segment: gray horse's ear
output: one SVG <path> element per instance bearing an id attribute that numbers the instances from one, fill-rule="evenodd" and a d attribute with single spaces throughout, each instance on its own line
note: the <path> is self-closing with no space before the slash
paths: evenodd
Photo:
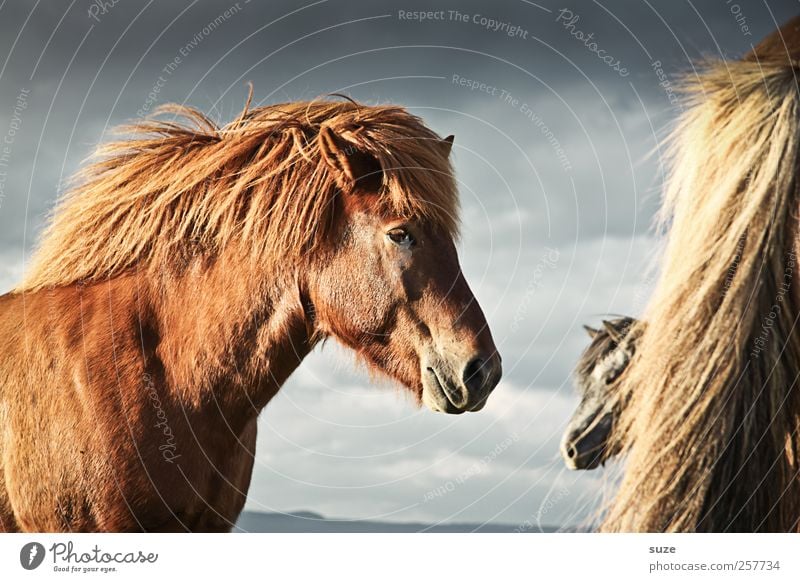
<path id="1" fill-rule="evenodd" d="M 451 151 L 454 140 L 454 135 L 450 135 L 445 138 L 441 140 L 445 156 L 448 157 Z"/>
<path id="2" fill-rule="evenodd" d="M 606 331 L 613 341 L 618 344 L 621 343 L 625 336 L 610 322 L 606 320 L 603 320 L 602 323 Z"/>
<path id="3" fill-rule="evenodd" d="M 599 330 L 591 327 L 587 325 L 583 325 L 583 327 L 586 331 L 590 338 L 594 339 L 599 332 Z"/>

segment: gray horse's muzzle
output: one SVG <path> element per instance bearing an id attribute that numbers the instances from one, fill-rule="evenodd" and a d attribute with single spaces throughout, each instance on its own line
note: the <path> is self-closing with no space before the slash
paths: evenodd
<path id="1" fill-rule="evenodd" d="M 572 470 L 589 470 L 597 468 L 607 459 L 608 440 L 610 436 L 612 427 L 612 413 L 606 412 L 599 419 L 595 417 L 583 426 L 576 429 L 567 429 L 561 444 L 561 453 L 567 467 Z"/>

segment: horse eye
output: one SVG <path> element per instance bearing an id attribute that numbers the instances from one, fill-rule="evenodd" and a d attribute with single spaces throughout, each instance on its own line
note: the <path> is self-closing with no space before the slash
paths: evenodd
<path id="1" fill-rule="evenodd" d="M 407 248 L 411 247 L 415 241 L 413 237 L 404 229 L 400 228 L 396 228 L 388 232 L 387 235 L 392 242 L 402 247 Z"/>

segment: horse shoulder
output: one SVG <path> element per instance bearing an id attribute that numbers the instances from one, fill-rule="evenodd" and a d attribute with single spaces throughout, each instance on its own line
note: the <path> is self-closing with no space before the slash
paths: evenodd
<path id="1" fill-rule="evenodd" d="M 110 527 L 118 527 L 120 520 L 131 519 L 116 507 L 125 505 L 119 494 L 130 474 L 120 462 L 122 452 L 130 448 L 129 424 L 118 421 L 142 407 L 142 400 L 128 387 L 143 375 L 142 348 L 137 349 L 136 316 L 130 294 L 120 288 L 104 289 L 100 286 L 75 286 L 5 296 L 0 304 L 0 330 L 3 377 L 0 409 L 5 419 L 2 443 L 3 470 L 9 503 L 23 530 L 106 529 L 102 522 L 110 517 L 116 522 Z"/>

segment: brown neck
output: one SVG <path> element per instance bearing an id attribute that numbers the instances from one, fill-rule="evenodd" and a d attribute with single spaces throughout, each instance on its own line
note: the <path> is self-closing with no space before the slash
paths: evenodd
<path id="1" fill-rule="evenodd" d="M 164 364 L 166 378 L 180 399 L 190 405 L 198 406 L 205 402 L 215 401 L 232 410 L 255 415 L 262 409 L 313 347 L 312 330 L 305 312 L 298 277 L 288 273 L 253 272 L 242 267 L 245 262 L 226 253 L 207 266 L 193 265 L 177 278 L 164 279 L 158 283 L 158 306 L 159 336 L 158 356 Z"/>

